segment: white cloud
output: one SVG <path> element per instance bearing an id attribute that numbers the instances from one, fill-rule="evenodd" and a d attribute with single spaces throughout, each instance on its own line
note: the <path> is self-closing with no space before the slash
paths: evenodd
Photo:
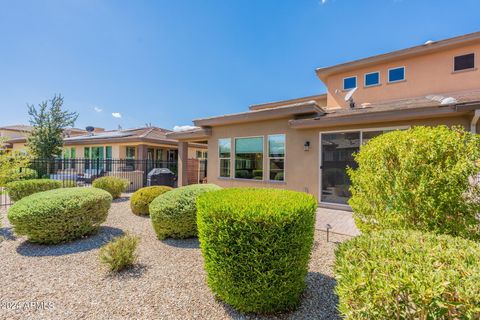
<path id="1" fill-rule="evenodd" d="M 199 127 L 188 125 L 181 125 L 179 126 L 174 126 L 173 131 L 177 132 L 182 131 L 192 130 L 197 128 Z"/>
<path id="2" fill-rule="evenodd" d="M 326 3 L 328 1 L 326 0 L 322 0 L 320 1 L 322 5 Z"/>
<path id="3" fill-rule="evenodd" d="M 102 112 L 104 110 L 98 107 L 94 107 L 94 111 L 98 113 Z"/>
<path id="4" fill-rule="evenodd" d="M 113 112 L 112 115 L 114 118 L 121 118 L 122 117 L 121 113 L 117 112 Z"/>

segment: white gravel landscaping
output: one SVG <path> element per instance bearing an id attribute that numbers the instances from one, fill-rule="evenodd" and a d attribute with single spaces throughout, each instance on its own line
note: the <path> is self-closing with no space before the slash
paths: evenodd
<path id="1" fill-rule="evenodd" d="M 98 235 L 63 245 L 47 246 L 30 244 L 23 238 L 16 238 L 11 232 L 4 208 L 0 209 L 2 220 L 0 235 L 5 238 L 0 244 L 0 278 L 2 282 L 0 289 L 0 319 L 194 319 L 336 319 L 336 297 L 333 291 L 335 283 L 332 276 L 335 242 L 347 240 L 348 236 L 331 235 L 327 244 L 325 232 L 317 230 L 308 279 L 308 287 L 304 294 L 301 306 L 294 312 L 274 316 L 242 315 L 215 299 L 206 284 L 202 258 L 197 239 L 160 241 L 156 238 L 149 219 L 131 214 L 128 198 L 121 198 L 113 203 L 107 220 Z M 99 247 L 113 237 L 128 232 L 140 236 L 138 265 L 134 268 L 116 275 L 109 274 L 98 260 Z"/>

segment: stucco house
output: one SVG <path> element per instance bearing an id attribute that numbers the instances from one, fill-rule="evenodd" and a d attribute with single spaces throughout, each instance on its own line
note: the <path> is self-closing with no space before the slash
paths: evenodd
<path id="1" fill-rule="evenodd" d="M 192 121 L 198 128 L 188 131 L 167 133 L 168 138 L 179 140 L 179 185 L 186 183 L 187 142 L 208 142 L 208 181 L 224 187 L 265 187 L 284 188 L 311 193 L 317 197 L 321 206 L 347 209 L 349 180 L 346 174 L 346 166 L 356 166 L 352 156 L 369 139 L 388 131 L 406 128 L 417 125 L 459 125 L 473 132 L 478 132 L 480 112 L 480 73 L 479 69 L 480 43 L 480 32 L 439 41 L 429 41 L 422 45 L 323 68 L 315 69 L 316 75 L 327 87 L 326 93 L 283 101 L 252 105 L 246 112 L 199 119 Z"/>

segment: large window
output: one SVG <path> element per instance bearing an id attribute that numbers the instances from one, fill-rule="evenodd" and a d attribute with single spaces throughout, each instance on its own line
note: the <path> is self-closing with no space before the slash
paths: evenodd
<path id="1" fill-rule="evenodd" d="M 467 54 L 454 57 L 454 71 L 459 71 L 473 69 L 475 68 L 475 54 L 473 53 L 469 53 L 471 54 Z"/>
<path id="2" fill-rule="evenodd" d="M 343 89 L 346 90 L 352 89 L 357 87 L 357 77 L 355 76 L 351 77 L 348 77 L 343 79 Z"/>
<path id="3" fill-rule="evenodd" d="M 219 139 L 218 141 L 219 155 L 219 166 L 220 170 L 219 175 L 221 177 L 230 177 L 230 172 L 231 172 L 230 168 L 231 158 L 231 141 L 230 137 L 225 139 Z"/>
<path id="4" fill-rule="evenodd" d="M 388 70 L 388 82 L 392 83 L 393 82 L 397 82 L 405 80 L 405 67 L 399 67 L 397 68 L 393 68 Z"/>
<path id="5" fill-rule="evenodd" d="M 277 135 L 272 135 L 268 136 L 268 147 L 269 169 L 269 180 L 280 181 L 284 181 L 284 175 L 285 153 L 285 134 L 279 134 Z"/>
<path id="6" fill-rule="evenodd" d="M 253 137 L 249 138 L 235 138 L 235 178 L 247 179 L 262 180 L 263 178 L 263 137 Z"/>

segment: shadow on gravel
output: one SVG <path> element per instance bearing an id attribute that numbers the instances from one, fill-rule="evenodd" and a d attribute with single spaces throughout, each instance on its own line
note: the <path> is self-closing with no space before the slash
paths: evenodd
<path id="1" fill-rule="evenodd" d="M 116 203 L 126 202 L 130 200 L 130 198 L 128 197 L 120 197 L 116 199 L 111 202 Z"/>
<path id="2" fill-rule="evenodd" d="M 112 238 L 123 235 L 124 233 L 121 229 L 105 226 L 101 226 L 100 230 L 98 233 L 79 240 L 62 244 L 54 245 L 43 245 L 31 243 L 25 240 L 18 246 L 16 251 L 23 256 L 35 257 L 54 256 L 60 256 L 93 250 L 100 247 L 111 240 Z"/>
<path id="3" fill-rule="evenodd" d="M 334 292 L 335 285 L 336 283 L 334 278 L 317 272 L 309 272 L 307 276 L 307 287 L 302 296 L 300 305 L 295 311 L 268 315 L 256 314 L 243 314 L 236 311 L 230 306 L 221 301 L 217 301 L 225 310 L 231 319 L 239 320 L 242 319 L 319 319 L 330 320 L 341 319 L 337 311 L 338 298 Z"/>
<path id="4" fill-rule="evenodd" d="M 2 238 L 5 240 L 9 240 L 11 241 L 16 240 L 16 237 L 13 232 L 12 228 L 8 227 L 4 227 L 6 228 L 0 228 L 0 238 Z"/>
<path id="5" fill-rule="evenodd" d="M 146 265 L 142 264 L 135 264 L 135 265 L 129 268 L 124 270 L 117 273 L 109 272 L 106 277 L 106 278 L 111 279 L 134 278 L 138 278 L 142 276 L 147 270 L 148 269 Z"/>
<path id="6" fill-rule="evenodd" d="M 180 248 L 191 249 L 199 249 L 199 242 L 198 238 L 178 239 L 174 239 L 168 238 L 170 239 L 160 240 L 165 244 L 174 247 Z"/>

